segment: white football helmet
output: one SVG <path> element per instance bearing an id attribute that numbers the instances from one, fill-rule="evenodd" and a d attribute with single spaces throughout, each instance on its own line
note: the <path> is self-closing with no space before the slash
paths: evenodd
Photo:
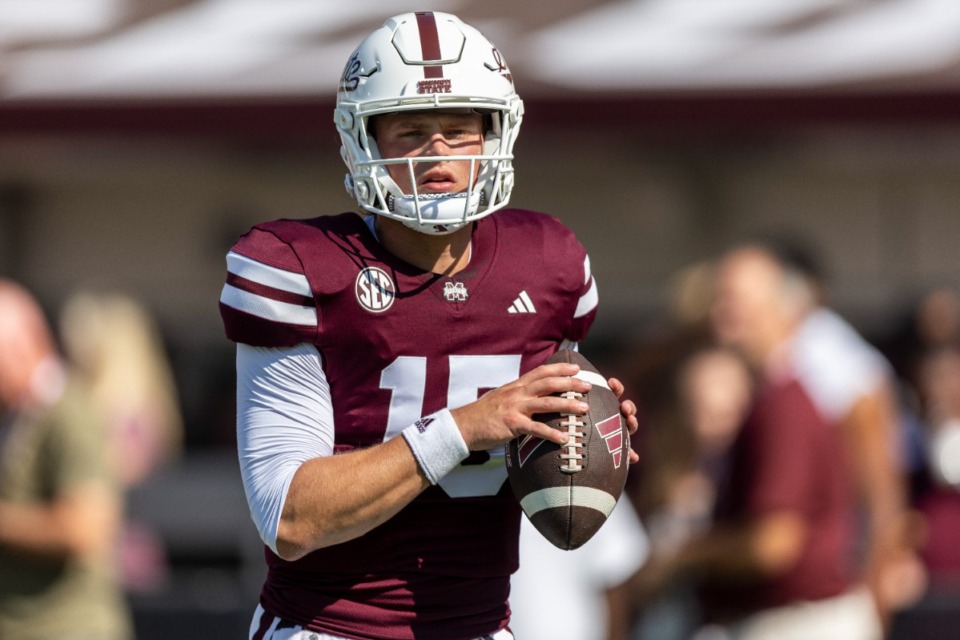
<path id="1" fill-rule="evenodd" d="M 523 103 L 515 92 L 512 76 L 500 52 L 482 34 L 453 15 L 439 12 L 416 12 L 392 17 L 363 41 L 348 60 L 339 85 L 334 120 L 342 140 L 341 155 L 349 170 L 344 185 L 364 210 L 404 222 L 409 227 L 428 234 L 446 234 L 506 206 L 513 187 L 512 151 L 523 113 Z M 370 118 L 379 114 L 417 110 L 461 110 L 466 109 L 489 115 L 481 156 L 443 156 L 443 160 L 467 160 L 480 166 L 476 183 L 465 192 L 456 194 L 417 194 L 413 173 L 415 163 L 439 161 L 437 156 L 383 160 L 369 128 Z M 387 164 L 406 164 L 415 193 L 403 193 L 387 172 Z M 479 167 L 471 163 L 471 174 Z"/>

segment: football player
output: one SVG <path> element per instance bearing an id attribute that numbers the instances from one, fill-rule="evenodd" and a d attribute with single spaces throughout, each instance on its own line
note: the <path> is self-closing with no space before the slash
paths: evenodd
<path id="1" fill-rule="evenodd" d="M 526 433 L 562 444 L 566 437 L 531 418 L 539 412 L 585 413 L 585 404 L 554 394 L 589 390 L 572 365 L 540 365 L 561 346 L 582 340 L 596 315 L 598 297 L 587 254 L 568 228 L 545 214 L 506 208 L 513 185 L 512 150 L 524 111 L 503 56 L 482 34 L 452 15 L 423 11 L 392 17 L 365 39 L 349 59 L 339 84 L 334 120 L 341 137 L 347 188 L 363 211 L 303 220 L 278 220 L 253 227 L 227 255 L 228 273 L 220 303 L 227 336 L 237 343 L 238 445 L 243 480 L 252 516 L 266 547 L 267 577 L 250 631 L 251 639 L 364 638 L 509 639 L 509 577 L 516 568 L 520 510 L 506 481 L 502 445 Z M 635 404 L 625 400 L 621 408 L 632 431 L 636 429 Z"/>

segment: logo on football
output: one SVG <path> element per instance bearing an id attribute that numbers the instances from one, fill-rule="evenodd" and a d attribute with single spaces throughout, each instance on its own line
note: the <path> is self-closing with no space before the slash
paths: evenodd
<path id="1" fill-rule="evenodd" d="M 629 463 L 629 433 L 619 410 L 620 401 L 610 388 L 606 380 L 586 358 L 577 352 L 563 348 L 548 359 L 547 363 L 570 362 L 581 366 L 577 376 L 591 383 L 593 388 L 582 398 L 591 406 L 586 415 L 548 414 L 533 416 L 538 420 L 569 435 L 568 443 L 562 446 L 531 436 L 519 437 L 507 444 L 506 462 L 510 484 L 524 512 L 531 522 L 551 543 L 562 549 L 576 549 L 589 540 L 605 522 L 620 496 L 625 485 Z"/>

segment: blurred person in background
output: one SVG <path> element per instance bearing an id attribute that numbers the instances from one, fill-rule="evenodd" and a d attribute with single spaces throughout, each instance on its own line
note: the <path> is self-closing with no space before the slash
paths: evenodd
<path id="1" fill-rule="evenodd" d="M 60 316 L 60 330 L 65 353 L 75 372 L 84 380 L 100 419 L 106 427 L 108 460 L 125 491 L 135 488 L 180 454 L 183 440 L 183 427 L 174 380 L 159 331 L 147 310 L 136 299 L 121 293 L 81 291 L 68 298 Z M 163 542 L 147 525 L 127 518 L 124 522 L 120 545 L 120 555 L 123 585 L 129 590 L 140 591 L 158 588 L 166 577 L 166 557 Z"/>
<path id="2" fill-rule="evenodd" d="M 906 310 L 889 334 L 882 337 L 879 347 L 893 365 L 898 375 L 907 387 L 906 392 L 915 394 L 917 390 L 920 363 L 928 352 L 935 349 L 960 343 L 960 292 L 952 285 L 936 285 L 925 290 L 914 300 L 904 305 Z M 907 397 L 908 402 L 916 402 L 916 397 Z"/>
<path id="3" fill-rule="evenodd" d="M 879 347 L 893 365 L 899 382 L 900 404 L 905 433 L 904 444 L 904 464 L 908 479 L 909 494 L 912 500 L 930 488 L 930 475 L 928 451 L 929 416 L 925 415 L 928 411 L 924 398 L 929 381 L 929 366 L 931 358 L 938 359 L 936 354 L 960 344 L 960 291 L 950 285 L 938 285 L 925 290 L 907 305 L 902 318 L 887 335 L 881 337 Z"/>
<path id="4" fill-rule="evenodd" d="M 667 462 L 658 479 L 649 483 L 657 493 L 643 513 L 656 547 L 661 540 L 665 544 L 676 544 L 709 521 L 714 502 L 717 483 L 723 478 L 729 449 L 739 430 L 751 400 L 752 379 L 748 368 L 737 353 L 722 346 L 703 346 L 683 360 L 675 377 L 677 420 L 668 422 L 660 431 L 670 431 L 661 438 L 668 441 L 652 445 L 648 458 L 653 462 Z M 669 438 L 676 438 L 677 442 L 670 443 Z"/>
<path id="5" fill-rule="evenodd" d="M 90 391 L 77 379 L 71 376 L 57 352 L 44 315 L 33 297 L 18 284 L 0 280 L 0 638 L 12 640 L 130 640 L 133 627 L 115 571 L 114 556 L 121 519 L 122 495 L 107 457 L 105 428 L 90 400 Z"/>
<path id="6" fill-rule="evenodd" d="M 936 347 L 960 344 L 960 293 L 953 286 L 940 286 L 934 288 L 923 297 L 915 313 L 916 323 L 916 330 L 921 343 L 931 348 Z"/>
<path id="7" fill-rule="evenodd" d="M 650 325 L 643 327 L 641 335 L 634 336 L 627 342 L 627 348 L 621 350 L 615 366 L 630 383 L 631 388 L 635 390 L 642 413 L 652 416 L 672 412 L 676 407 L 676 371 L 679 364 L 693 352 L 711 342 L 708 327 L 709 288 L 712 277 L 712 265 L 706 260 L 682 267 L 668 279 L 662 316 Z M 629 482 L 631 491 L 643 491 L 637 484 L 638 476 L 631 475 Z M 635 437 L 642 438 L 649 434 L 642 430 Z"/>
<path id="8" fill-rule="evenodd" d="M 642 459 L 631 468 L 625 492 L 634 505 L 650 537 L 651 553 L 660 557 L 709 524 L 716 490 L 715 483 L 730 441 L 740 425 L 749 398 L 750 376 L 742 360 L 734 351 L 717 346 L 710 336 L 709 320 L 714 264 L 704 259 L 679 268 L 668 280 L 663 315 L 621 353 L 618 366 L 638 396 L 642 426 L 632 440 Z M 646 640 L 675 640 L 688 637 L 699 616 L 690 584 L 680 581 L 645 607 L 635 630 Z M 623 587 L 616 588 L 614 597 L 631 600 Z"/>
<path id="9" fill-rule="evenodd" d="M 960 533 L 960 344 L 932 348 L 918 363 L 918 387 L 925 459 L 922 479 L 917 484 L 913 502 L 921 518 L 920 552 L 929 578 L 929 588 L 932 595 L 943 594 L 960 595 L 960 545 L 957 540 Z"/>
<path id="10" fill-rule="evenodd" d="M 669 486 L 677 473 L 685 473 L 696 456 L 695 432 L 683 417 L 678 396 L 678 370 L 693 354 L 712 345 L 709 333 L 708 318 L 713 265 L 707 260 L 684 266 L 668 279 L 663 315 L 641 333 L 624 342 L 626 347 L 619 350 L 615 365 L 636 395 L 642 426 L 633 437 L 634 449 L 643 453 L 641 462 L 630 470 L 625 491 L 645 523 L 651 511 L 663 504 Z"/>
<path id="11" fill-rule="evenodd" d="M 842 432 L 854 471 L 861 512 L 860 535 L 863 573 L 884 622 L 888 624 L 896 611 L 916 601 L 922 591 L 922 569 L 916 554 L 907 494 L 907 475 L 903 449 L 906 433 L 899 401 L 898 381 L 892 366 L 880 351 L 861 336 L 849 322 L 827 304 L 826 284 L 823 271 L 811 249 L 796 241 L 779 239 L 766 244 L 788 268 L 806 279 L 812 293 L 790 346 L 792 370 L 822 416 Z"/>
<path id="12" fill-rule="evenodd" d="M 729 460 L 729 450 L 741 426 L 751 402 L 752 380 L 748 366 L 735 351 L 718 345 L 697 343 L 691 345 L 691 354 L 680 358 L 676 372 L 669 377 L 673 384 L 671 407 L 650 418 L 648 442 L 638 447 L 643 453 L 639 466 L 638 499 L 650 539 L 651 553 L 659 558 L 668 557 L 689 540 L 707 530 L 711 523 L 718 486 L 725 476 Z M 639 636 L 645 640 L 686 640 L 695 628 L 700 617 L 692 586 L 688 581 L 679 581 L 645 608 L 639 622 Z"/>
<path id="13" fill-rule="evenodd" d="M 860 579 L 855 557 L 855 509 L 854 476 L 841 432 L 820 415 L 792 368 L 790 345 L 814 295 L 807 278 L 779 260 L 777 254 L 763 245 L 736 246 L 722 257 L 717 270 L 711 324 L 719 343 L 736 349 L 751 367 L 756 383 L 755 395 L 747 417 L 732 445 L 728 473 L 719 485 L 714 518 L 707 531 L 688 540 L 672 553 L 654 556 L 629 582 L 635 596 L 641 603 L 678 579 L 692 579 L 697 586 L 701 611 L 707 624 L 696 633 L 698 640 L 729 638 L 736 640 L 876 640 L 882 636 L 881 624 L 870 594 Z"/>

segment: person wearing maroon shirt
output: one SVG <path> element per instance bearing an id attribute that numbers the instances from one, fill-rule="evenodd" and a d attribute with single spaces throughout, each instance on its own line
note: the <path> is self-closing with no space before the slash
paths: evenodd
<path id="1" fill-rule="evenodd" d="M 711 317 L 712 330 L 720 343 L 737 349 L 752 367 L 757 384 L 754 402 L 729 454 L 729 474 L 719 483 L 716 512 L 709 530 L 666 557 L 655 557 L 629 582 L 636 598 L 643 600 L 681 576 L 696 580 L 705 624 L 697 640 L 720 638 L 735 640 L 879 640 L 883 631 L 870 595 L 857 578 L 854 536 L 855 498 L 848 458 L 840 432 L 821 417 L 791 369 L 788 345 L 812 293 L 805 280 L 777 258 L 776 253 L 759 244 L 739 246 L 724 254 L 717 268 Z"/>
<path id="2" fill-rule="evenodd" d="M 525 433 L 561 443 L 567 438 L 532 418 L 537 413 L 586 411 L 585 403 L 559 393 L 588 391 L 575 365 L 542 365 L 559 347 L 581 342 L 595 317 L 599 298 L 586 252 L 567 227 L 545 213 L 505 208 L 513 185 L 512 147 L 524 111 L 503 56 L 483 35 L 448 13 L 420 12 L 391 17 L 360 44 L 343 69 L 334 117 L 348 170 L 346 185 L 363 211 L 301 220 L 278 220 L 255 226 L 231 248 L 220 306 L 227 336 L 237 343 L 238 446 L 241 470 L 251 514 L 265 544 L 268 573 L 250 629 L 250 639 L 509 639 L 509 576 L 517 569 L 520 509 L 506 481 L 503 444 Z M 636 429 L 635 405 L 625 400 L 621 407 L 632 430 Z M 623 385 L 611 379 L 611 388 L 621 395 Z"/>

